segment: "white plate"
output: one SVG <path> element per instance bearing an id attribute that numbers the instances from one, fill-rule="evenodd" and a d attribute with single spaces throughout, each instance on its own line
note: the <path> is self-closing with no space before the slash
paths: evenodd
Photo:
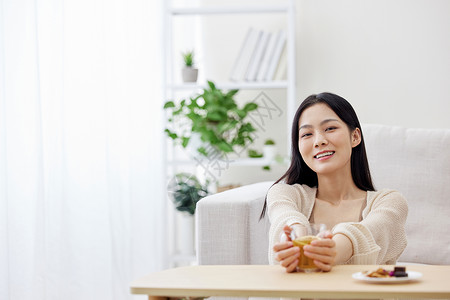
<path id="1" fill-rule="evenodd" d="M 360 272 L 359 272 L 352 274 L 353 279 L 374 283 L 400 283 L 417 280 L 421 278 L 422 277 L 422 273 L 413 271 L 409 271 L 407 272 L 408 276 L 406 277 L 389 277 L 385 278 L 367 277 L 364 273 Z"/>

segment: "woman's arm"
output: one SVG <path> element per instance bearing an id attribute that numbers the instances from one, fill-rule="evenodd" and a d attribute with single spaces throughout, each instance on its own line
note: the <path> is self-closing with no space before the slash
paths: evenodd
<path id="1" fill-rule="evenodd" d="M 349 260 L 353 255 L 353 246 L 351 241 L 347 236 L 338 233 L 334 235 L 332 239 L 335 241 L 336 245 L 336 254 L 335 263 L 336 265 L 341 264 L 343 264 Z"/>
<path id="2" fill-rule="evenodd" d="M 353 253 L 348 261 L 342 261 L 342 263 L 357 264 L 393 264 L 406 247 L 406 239 L 405 226 L 408 209 L 406 200 L 400 193 L 390 190 L 383 190 L 373 195 L 374 198 L 369 201 L 368 206 L 361 222 L 355 222 L 341 223 L 332 228 L 335 235 L 341 234 L 348 238 L 352 245 Z"/>
<path id="3" fill-rule="evenodd" d="M 332 237 L 334 244 L 329 241 L 314 241 L 311 246 L 306 246 L 305 250 L 307 249 L 306 255 L 316 260 L 315 263 L 323 270 L 331 269 L 332 265 L 345 264 L 393 264 L 403 251 L 406 246 L 406 242 L 405 225 L 408 209 L 406 201 L 402 195 L 398 192 L 385 190 L 375 194 L 374 198 L 370 202 L 364 218 L 361 222 L 354 222 L 340 223 L 333 228 L 334 235 Z"/>
<path id="4" fill-rule="evenodd" d="M 294 187 L 296 186 L 285 184 L 276 184 L 269 189 L 267 196 L 267 202 L 268 216 L 270 221 L 269 240 L 269 249 L 268 258 L 270 264 L 275 264 L 280 261 L 275 258 L 276 252 L 274 248 L 275 244 L 282 242 L 281 238 L 283 235 L 285 225 L 291 225 L 298 224 L 299 227 L 303 226 L 305 228 L 308 223 L 308 219 L 301 211 L 306 208 L 301 203 L 308 203 L 308 197 L 311 197 L 308 192 L 314 195 L 314 191 L 308 191 L 300 186 Z"/>

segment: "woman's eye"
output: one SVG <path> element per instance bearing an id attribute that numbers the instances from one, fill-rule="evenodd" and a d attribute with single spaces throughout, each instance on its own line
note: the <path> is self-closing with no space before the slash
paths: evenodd
<path id="1" fill-rule="evenodd" d="M 324 131 L 329 131 L 337 129 L 337 127 L 329 127 Z"/>
<path id="2" fill-rule="evenodd" d="M 311 136 L 311 133 L 306 133 L 301 135 L 302 138 L 306 137 Z"/>

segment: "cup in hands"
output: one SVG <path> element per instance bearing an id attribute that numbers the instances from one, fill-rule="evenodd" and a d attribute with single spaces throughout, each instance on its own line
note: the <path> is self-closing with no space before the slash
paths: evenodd
<path id="1" fill-rule="evenodd" d="M 292 242 L 294 246 L 299 247 L 300 251 L 299 261 L 297 267 L 297 271 L 302 272 L 316 272 L 321 270 L 314 264 L 314 260 L 304 255 L 303 247 L 310 244 L 312 241 L 321 239 L 326 237 L 329 233 L 326 228 L 326 224 L 310 224 L 302 234 L 297 230 L 291 230 L 289 238 Z"/>

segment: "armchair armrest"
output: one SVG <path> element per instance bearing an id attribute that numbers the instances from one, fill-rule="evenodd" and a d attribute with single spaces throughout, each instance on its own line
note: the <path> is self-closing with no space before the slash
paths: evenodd
<path id="1" fill-rule="evenodd" d="M 268 246 L 268 232 L 270 225 L 267 217 L 259 221 L 259 217 L 261 212 L 266 194 L 273 182 L 261 182 L 226 191 L 205 197 L 197 203 L 196 218 L 197 256 L 200 265 L 217 264 L 268 264 L 267 252 Z"/>

